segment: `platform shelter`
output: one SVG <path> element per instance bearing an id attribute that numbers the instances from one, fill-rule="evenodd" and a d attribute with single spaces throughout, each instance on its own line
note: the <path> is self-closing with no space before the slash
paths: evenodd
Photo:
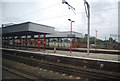
<path id="1" fill-rule="evenodd" d="M 29 46 L 29 45 L 33 45 L 35 41 L 36 43 L 37 41 L 38 46 L 37 44 L 38 48 L 38 51 L 40 51 L 41 44 L 41 40 L 45 42 L 43 42 L 44 51 L 46 48 L 46 35 L 49 34 L 53 33 L 55 28 L 50 26 L 43 25 L 30 22 L 24 22 L 26 23 L 15 24 L 8 26 L 2 27 L 2 43 L 3 45 L 1 46 L 6 47 L 12 46 L 13 48 L 18 47 L 18 48 L 25 47 L 26 50 Z M 37 40 L 33 39 L 36 37 L 34 36 L 37 36 Z"/>

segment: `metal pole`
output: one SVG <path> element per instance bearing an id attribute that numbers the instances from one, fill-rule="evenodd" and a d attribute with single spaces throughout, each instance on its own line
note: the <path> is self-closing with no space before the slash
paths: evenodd
<path id="1" fill-rule="evenodd" d="M 59 41 L 60 41 L 58 37 L 58 48 L 59 46 Z"/>
<path id="2" fill-rule="evenodd" d="M 70 32 L 70 55 L 72 52 L 72 22 L 71 20 Z"/>
<path id="3" fill-rule="evenodd" d="M 44 52 L 46 48 L 46 34 L 44 34 Z"/>
<path id="4" fill-rule="evenodd" d="M 40 32 L 38 35 L 38 51 L 40 51 Z"/>
<path id="5" fill-rule="evenodd" d="M 90 43 L 89 41 L 90 35 L 90 6 L 86 0 L 84 0 L 84 3 L 86 15 L 88 19 L 88 31 L 87 44 L 87 53 L 89 56 L 90 45 L 89 47 Z"/>
<path id="6" fill-rule="evenodd" d="M 15 45 L 15 36 L 13 36 L 13 42 L 12 40 L 13 44 L 13 49 Z M 6 41 L 5 40 L 5 42 L 6 42 Z"/>
<path id="7" fill-rule="evenodd" d="M 27 45 L 28 41 L 27 38 L 27 34 L 25 37 L 25 49 L 27 49 Z"/>
<path id="8" fill-rule="evenodd" d="M 72 52 L 72 22 L 76 22 L 74 21 L 70 20 L 72 19 L 67 19 L 71 22 L 70 31 L 70 55 Z"/>
<path id="9" fill-rule="evenodd" d="M 20 50 L 21 48 L 21 35 L 19 39 L 20 41 L 19 45 L 20 43 Z"/>
<path id="10" fill-rule="evenodd" d="M 87 50 L 88 48 L 87 52 L 88 56 L 89 54 L 90 45 L 89 47 L 90 44 L 89 40 L 90 38 L 90 18 L 88 16 L 88 31 L 87 44 Z"/>

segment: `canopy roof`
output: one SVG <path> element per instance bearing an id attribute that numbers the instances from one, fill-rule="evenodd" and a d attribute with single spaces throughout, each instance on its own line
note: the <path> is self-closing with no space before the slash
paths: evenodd
<path id="1" fill-rule="evenodd" d="M 38 33 L 43 34 L 49 34 L 53 33 L 55 28 L 53 27 L 48 26 L 34 23 L 30 22 L 24 22 L 26 23 L 16 24 L 8 26 L 2 28 L 2 34 L 5 35 L 9 36 L 14 35 L 12 36 L 17 35 L 30 35 L 35 34 L 33 35 L 38 35 Z"/>

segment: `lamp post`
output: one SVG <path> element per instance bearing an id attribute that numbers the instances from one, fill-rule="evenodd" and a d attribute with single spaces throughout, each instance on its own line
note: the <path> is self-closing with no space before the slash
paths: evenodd
<path id="1" fill-rule="evenodd" d="M 67 19 L 71 22 L 70 31 L 70 55 L 72 52 L 72 23 L 76 21 L 72 21 L 71 19 Z"/>
<path id="2" fill-rule="evenodd" d="M 84 3 L 86 15 L 88 19 L 88 30 L 87 43 L 87 53 L 89 56 L 89 51 L 90 45 L 89 47 L 90 43 L 89 41 L 90 37 L 90 6 L 86 0 L 84 0 Z"/>

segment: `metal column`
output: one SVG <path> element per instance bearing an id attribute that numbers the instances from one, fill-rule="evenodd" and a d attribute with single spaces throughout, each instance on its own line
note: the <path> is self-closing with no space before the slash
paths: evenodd
<path id="1" fill-rule="evenodd" d="M 7 49 L 9 45 L 9 37 L 7 35 L 7 41 L 6 45 L 7 43 Z"/>
<path id="2" fill-rule="evenodd" d="M 46 34 L 44 34 L 44 52 L 46 49 Z"/>
<path id="3" fill-rule="evenodd" d="M 20 39 L 19 43 L 19 47 L 21 50 L 21 35 L 20 37 L 19 41 Z"/>
<path id="4" fill-rule="evenodd" d="M 48 38 L 48 48 L 50 45 L 49 44 L 50 42 L 50 38 Z"/>
<path id="5" fill-rule="evenodd" d="M 90 45 L 90 40 L 89 42 L 90 36 L 90 6 L 86 0 L 84 0 L 84 3 L 86 15 L 88 19 L 88 30 L 87 43 L 87 55 L 89 55 Z"/>
<path id="6" fill-rule="evenodd" d="M 15 40 L 15 36 L 13 36 L 13 47 L 14 49 Z"/>
<path id="7" fill-rule="evenodd" d="M 70 33 L 70 55 L 72 52 L 72 22 L 71 20 L 71 24 Z"/>
<path id="8" fill-rule="evenodd" d="M 40 51 L 40 32 L 38 35 L 38 51 Z"/>
<path id="9" fill-rule="evenodd" d="M 58 37 L 58 48 L 59 46 L 60 39 Z"/>
<path id="10" fill-rule="evenodd" d="M 25 37 L 25 49 L 27 49 L 27 34 Z"/>

